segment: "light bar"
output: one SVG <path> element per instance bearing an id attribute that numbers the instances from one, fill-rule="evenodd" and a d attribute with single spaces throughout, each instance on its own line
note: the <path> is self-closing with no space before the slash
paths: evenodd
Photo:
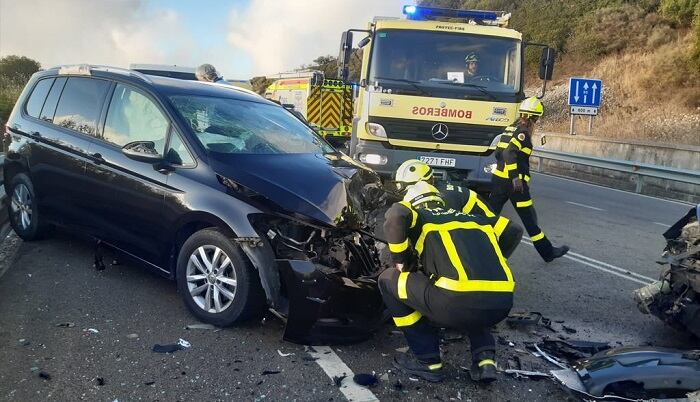
<path id="1" fill-rule="evenodd" d="M 426 7 L 411 5 L 403 6 L 403 12 L 407 17 L 408 19 L 417 20 L 429 20 L 439 18 L 455 18 L 473 20 L 487 20 L 494 21 L 498 19 L 498 13 L 493 11 L 471 10 L 462 10 Z"/>

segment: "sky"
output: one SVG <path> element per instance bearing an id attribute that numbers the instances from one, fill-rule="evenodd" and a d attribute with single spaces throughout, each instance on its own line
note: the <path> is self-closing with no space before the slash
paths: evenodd
<path id="1" fill-rule="evenodd" d="M 269 75 L 294 69 L 322 55 L 337 55 L 341 32 L 350 28 L 365 28 L 374 16 L 401 16 L 402 4 L 413 4 L 413 0 L 228 0 L 207 1 L 182 0 L 0 0 L 0 57 L 14 54 L 38 60 L 45 69 L 54 65 L 85 63 L 128 67 L 130 63 L 165 64 L 193 67 L 203 63 L 212 63 L 227 79 L 248 79 L 254 76 Z"/>

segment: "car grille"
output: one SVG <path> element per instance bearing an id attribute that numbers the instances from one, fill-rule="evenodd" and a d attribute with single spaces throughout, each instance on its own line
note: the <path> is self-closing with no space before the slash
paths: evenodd
<path id="1" fill-rule="evenodd" d="M 442 143 L 481 146 L 489 146 L 494 138 L 504 131 L 504 127 L 456 123 L 445 123 L 449 131 L 447 138 L 441 141 L 436 140 L 432 136 L 432 127 L 439 122 L 402 119 L 373 117 L 368 121 L 382 125 L 387 133 L 387 137 L 391 139 Z"/>

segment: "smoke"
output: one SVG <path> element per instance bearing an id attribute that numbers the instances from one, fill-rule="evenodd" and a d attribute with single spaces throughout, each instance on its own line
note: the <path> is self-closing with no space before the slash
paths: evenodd
<path id="1" fill-rule="evenodd" d="M 291 70 L 303 64 L 308 64 L 315 58 L 322 55 L 338 55 L 341 32 L 350 28 L 365 29 L 374 16 L 400 16 L 402 5 L 413 1 L 387 0 L 378 1 L 374 0 L 300 0 L 290 1 L 252 0 L 245 10 L 231 10 L 227 40 L 233 46 L 241 49 L 250 55 L 256 75 L 264 75 Z"/>

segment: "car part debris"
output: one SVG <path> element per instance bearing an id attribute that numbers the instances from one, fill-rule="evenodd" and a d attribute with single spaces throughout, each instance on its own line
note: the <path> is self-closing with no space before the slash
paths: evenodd
<path id="1" fill-rule="evenodd" d="M 598 399 L 611 399 L 634 400 L 658 398 L 681 398 L 692 392 L 700 390 L 700 351 L 686 351 L 662 348 L 637 348 L 625 347 L 606 350 L 586 359 L 575 362 L 571 369 L 551 371 L 555 378 L 568 388 L 580 394 Z"/>
<path id="2" fill-rule="evenodd" d="M 553 356 L 571 363 L 577 360 L 590 357 L 602 351 L 610 349 L 611 347 L 608 343 L 573 340 L 566 340 L 544 339 L 540 345 L 542 350 Z"/>
<path id="3" fill-rule="evenodd" d="M 377 384 L 379 382 L 378 381 L 377 377 L 373 374 L 361 373 L 359 373 L 354 375 L 353 380 L 356 384 L 367 387 L 371 387 Z"/>
<path id="4" fill-rule="evenodd" d="M 525 312 L 523 313 L 515 313 L 511 314 L 506 318 L 506 322 L 508 326 L 512 328 L 523 327 L 529 327 L 538 325 L 542 319 L 542 314 L 537 312 Z"/>
<path id="5" fill-rule="evenodd" d="M 522 377 L 536 379 L 549 378 L 553 375 L 550 374 L 536 371 L 532 371 L 513 369 L 506 369 L 504 372 L 507 374 L 511 374 L 518 378 Z"/>
<path id="6" fill-rule="evenodd" d="M 294 353 L 286 353 L 280 352 L 282 351 L 278 349 L 277 351 L 280 356 L 282 357 L 286 357 L 296 354 Z"/>
<path id="7" fill-rule="evenodd" d="M 105 382 L 104 378 L 100 377 L 96 377 L 98 378 L 95 378 L 96 384 L 99 386 L 104 386 L 106 382 Z"/>
<path id="8" fill-rule="evenodd" d="M 562 369 L 567 368 L 567 366 L 566 365 L 555 358 L 549 355 L 545 352 L 540 349 L 537 343 L 532 346 L 535 348 L 537 352 L 537 356 L 541 357 L 553 364 Z"/>
<path id="9" fill-rule="evenodd" d="M 39 378 L 49 381 L 51 380 L 51 375 L 48 373 L 44 371 L 40 371 L 38 374 Z"/>
<path id="10" fill-rule="evenodd" d="M 56 327 L 71 328 L 75 326 L 75 324 L 71 322 L 67 322 L 63 323 L 59 323 L 55 325 Z"/>
<path id="11" fill-rule="evenodd" d="M 333 380 L 336 387 L 341 387 L 342 383 L 342 382 L 347 376 L 348 375 L 343 375 L 341 376 L 333 376 Z"/>
<path id="12" fill-rule="evenodd" d="M 265 376 L 268 375 L 273 375 L 281 373 L 281 371 L 277 370 L 264 370 L 261 375 Z"/>
<path id="13" fill-rule="evenodd" d="M 659 318 L 670 326 L 678 330 L 690 332 L 696 336 L 700 336 L 700 223 L 697 219 L 698 207 L 692 209 L 682 218 L 663 234 L 667 241 L 667 245 L 661 258 L 658 262 L 666 267 L 660 276 L 660 280 L 637 290 L 632 293 L 640 311 L 646 314 L 651 314 Z"/>
<path id="14" fill-rule="evenodd" d="M 88 328 L 86 331 L 97 334 L 98 332 L 99 334 L 99 330 L 92 328 Z"/>
<path id="15" fill-rule="evenodd" d="M 196 329 L 201 330 L 215 330 L 218 328 L 211 324 L 205 324 L 199 323 L 197 324 L 191 324 L 186 326 L 185 329 L 188 330 L 192 330 Z"/>
<path id="16" fill-rule="evenodd" d="M 156 344 L 153 348 L 153 352 L 162 353 L 173 353 L 179 350 L 190 348 L 191 346 L 190 342 L 180 338 L 177 344 L 168 344 L 164 345 Z"/>

